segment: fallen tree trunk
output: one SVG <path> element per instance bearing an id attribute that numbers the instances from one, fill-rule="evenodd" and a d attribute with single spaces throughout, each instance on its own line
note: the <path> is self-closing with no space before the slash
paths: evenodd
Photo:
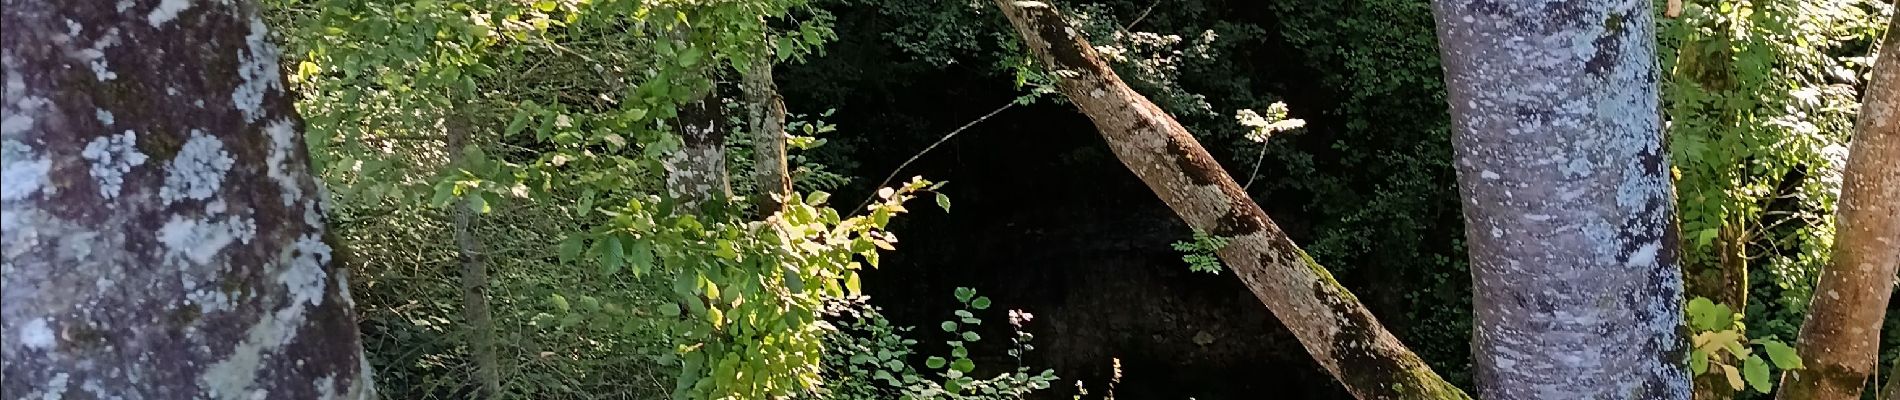
<path id="1" fill-rule="evenodd" d="M 1440 377 L 1384 328 L 1352 294 L 1292 242 L 1176 119 L 1125 84 L 1099 56 L 1091 45 L 1049 4 L 1032 1 L 995 0 L 1039 62 L 1058 77 L 1057 88 L 1090 117 L 1117 157 L 1193 229 L 1231 239 L 1217 254 L 1296 337 L 1319 364 L 1343 384 L 1349 392 L 1361 399 L 1461 399 L 1469 397 Z"/>

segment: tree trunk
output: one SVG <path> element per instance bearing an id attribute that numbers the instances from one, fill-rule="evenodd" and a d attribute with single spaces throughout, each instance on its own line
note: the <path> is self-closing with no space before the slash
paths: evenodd
<path id="1" fill-rule="evenodd" d="M 1691 395 L 1682 328 L 1683 279 L 1677 265 L 1679 246 L 1668 160 L 1662 148 L 1653 17 L 1650 0 L 1576 0 L 1556 2 L 1499 2 L 1468 0 L 1436 0 L 1434 4 L 1455 134 L 1454 147 L 1474 283 L 1474 375 L 1480 397 L 1506 399 L 1574 399 L 1597 398 L 1687 399 Z"/>
<path id="2" fill-rule="evenodd" d="M 473 373 L 481 399 L 494 399 L 499 397 L 501 381 L 491 308 L 487 298 L 488 277 L 486 259 L 482 244 L 472 230 L 476 216 L 465 197 L 452 206 L 454 236 L 458 249 L 458 260 L 461 265 L 460 276 L 463 298 L 463 312 L 468 332 L 469 355 L 475 366 Z M 445 121 L 447 155 L 455 161 L 451 164 L 459 168 L 465 167 L 464 150 L 469 144 L 470 128 L 465 115 L 460 114 L 460 110 L 451 110 Z"/>
<path id="3" fill-rule="evenodd" d="M 680 106 L 674 124 L 682 140 L 682 147 L 662 162 L 667 175 L 665 183 L 670 196 L 677 201 L 682 212 L 698 212 L 702 204 L 708 201 L 723 201 L 732 195 L 726 169 L 724 148 L 727 135 L 718 127 L 724 117 L 722 104 L 716 94 L 716 85 L 707 84 L 705 88 L 695 88 L 692 100 Z M 693 39 L 691 28 L 677 22 L 665 30 L 667 36 L 680 43 L 690 45 Z M 701 66 L 696 73 L 696 77 L 710 80 L 713 75 L 712 68 Z M 694 82 L 695 86 L 705 82 Z"/>
<path id="4" fill-rule="evenodd" d="M 754 166 L 752 173 L 759 192 L 755 202 L 760 216 L 769 216 L 780 211 L 785 197 L 793 194 L 792 182 L 788 170 L 784 127 L 785 109 L 774 82 L 771 55 L 764 55 L 755 61 L 744 78 L 744 88 L 747 99 L 748 123 L 753 134 Z"/>
<path id="5" fill-rule="evenodd" d="M 1384 328 L 1358 300 L 1297 247 L 1179 123 L 1123 82 L 1098 55 L 1092 46 L 1051 5 L 1032 1 L 995 0 L 1042 65 L 1060 77 L 1057 88 L 1091 118 L 1115 155 L 1192 228 L 1231 239 L 1217 254 L 1298 339 L 1317 362 L 1360 399 L 1462 399 L 1468 396 L 1444 381 Z"/>
<path id="6" fill-rule="evenodd" d="M 731 196 L 730 185 L 727 177 L 724 150 L 726 135 L 717 125 L 723 117 L 723 108 L 717 98 L 708 90 L 696 100 L 681 106 L 677 125 L 684 146 L 669 157 L 664 164 L 667 172 L 666 182 L 669 193 L 679 203 L 681 210 L 689 212 L 698 210 L 707 201 L 722 201 Z"/>
<path id="7" fill-rule="evenodd" d="M 1831 262 L 1821 272 L 1808 315 L 1801 328 L 1797 348 L 1806 368 L 1785 373 L 1778 398 L 1786 400 L 1828 399 L 1857 400 L 1876 368 L 1880 329 L 1900 263 L 1900 121 L 1896 121 L 1896 113 L 1900 113 L 1900 35 L 1889 33 L 1883 41 L 1851 142 L 1837 209 L 1837 229 Z M 1890 22 L 1889 31 L 1900 25 L 1900 13 Z"/>
<path id="8" fill-rule="evenodd" d="M 7 0 L 0 14 L 0 61 L 4 70 L 4 107 L 0 114 L 4 178 L 0 180 L 0 358 L 0 398 L 295 399 L 374 398 L 373 384 L 357 331 L 344 270 L 332 268 L 332 247 L 325 241 L 321 191 L 310 174 L 300 126 L 265 26 L 251 2 L 139 2 Z"/>

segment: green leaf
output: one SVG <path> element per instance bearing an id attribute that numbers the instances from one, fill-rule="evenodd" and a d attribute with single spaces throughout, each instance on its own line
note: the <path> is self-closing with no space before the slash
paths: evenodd
<path id="1" fill-rule="evenodd" d="M 1690 363 L 1692 368 L 1693 375 L 1700 375 L 1707 372 L 1709 364 L 1709 353 L 1701 350 L 1692 350 Z"/>
<path id="2" fill-rule="evenodd" d="M 558 310 L 564 313 L 569 311 L 570 309 L 569 303 L 565 297 L 557 293 L 557 294 L 550 294 L 550 301 L 556 308 Z"/>
<path id="3" fill-rule="evenodd" d="M 1698 297 L 1689 302 L 1687 306 L 1693 325 L 1698 331 L 1708 331 L 1719 330 L 1729 327 L 1733 321 L 1733 312 L 1727 305 L 1717 304 L 1706 298 Z"/>
<path id="4" fill-rule="evenodd" d="M 975 294 L 975 290 L 967 287 L 960 287 L 955 290 L 955 297 L 960 302 L 968 303 Z"/>
<path id="5" fill-rule="evenodd" d="M 643 275 L 653 269 L 654 265 L 654 258 L 652 245 L 648 240 L 630 239 L 632 243 L 629 249 L 628 260 L 633 268 L 636 276 Z"/>
<path id="6" fill-rule="evenodd" d="M 525 129 L 531 115 L 531 111 L 526 108 L 520 108 L 508 124 L 504 130 L 504 136 L 512 136 L 517 134 Z"/>
<path id="7" fill-rule="evenodd" d="M 971 306 L 976 309 L 981 310 L 989 308 L 992 304 L 991 300 L 986 297 L 978 297 L 971 302 Z"/>
<path id="8" fill-rule="evenodd" d="M 951 201 L 948 196 L 942 193 L 936 193 L 935 197 L 937 205 L 947 213 L 951 208 Z"/>
<path id="9" fill-rule="evenodd" d="M 966 341 L 972 342 L 980 340 L 980 335 L 973 331 L 967 331 L 962 333 L 962 338 Z"/>
<path id="10" fill-rule="evenodd" d="M 974 364 L 972 360 L 965 358 L 961 358 L 952 363 L 951 368 L 954 370 L 967 373 L 974 369 Z"/>
<path id="11" fill-rule="evenodd" d="M 1773 383 L 1770 377 L 1769 367 L 1766 362 L 1759 357 L 1748 357 L 1744 363 L 1743 371 L 1745 378 L 1750 386 L 1758 392 L 1767 393 L 1772 389 Z"/>
<path id="12" fill-rule="evenodd" d="M 696 47 L 688 47 L 678 55 L 678 63 L 681 68 L 691 68 L 698 64 L 703 54 L 703 50 Z"/>
<path id="13" fill-rule="evenodd" d="M 679 305 L 674 303 L 666 303 L 661 306 L 660 310 L 661 314 L 670 317 L 678 317 L 682 311 Z"/>
<path id="14" fill-rule="evenodd" d="M 1733 366 L 1724 364 L 1720 365 L 1731 388 L 1738 391 L 1744 389 L 1744 381 L 1738 369 Z"/>
<path id="15" fill-rule="evenodd" d="M 859 274 L 854 271 L 847 271 L 844 285 L 850 296 L 857 297 L 861 292 L 861 284 Z"/>
<path id="16" fill-rule="evenodd" d="M 933 369 L 940 368 L 944 367 L 947 362 L 944 358 L 935 356 L 930 356 L 926 361 L 926 367 Z"/>
<path id="17" fill-rule="evenodd" d="M 602 273 L 606 275 L 613 275 L 624 267 L 624 262 L 625 252 L 622 242 L 615 237 L 610 237 L 603 241 L 604 249 L 600 260 L 602 263 Z"/>
<path id="18" fill-rule="evenodd" d="M 944 321 L 940 326 L 941 329 L 946 332 L 955 332 L 958 327 L 957 323 L 950 321 Z"/>
<path id="19" fill-rule="evenodd" d="M 563 262 L 570 262 L 576 258 L 584 250 L 585 244 L 585 240 L 582 235 L 576 234 L 570 234 L 559 244 L 558 251 L 559 259 Z"/>
<path id="20" fill-rule="evenodd" d="M 1796 349 L 1781 342 L 1776 340 L 1767 339 L 1757 341 L 1764 349 L 1776 367 L 1784 370 L 1791 369 L 1800 369 L 1804 368 L 1801 358 L 1798 355 Z"/>

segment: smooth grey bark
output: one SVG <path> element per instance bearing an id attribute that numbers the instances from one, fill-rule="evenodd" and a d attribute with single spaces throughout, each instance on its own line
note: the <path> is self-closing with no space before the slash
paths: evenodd
<path id="1" fill-rule="evenodd" d="M 995 0 L 1037 61 L 1059 78 L 1056 88 L 1092 120 L 1114 154 L 1193 229 L 1230 239 L 1217 255 L 1274 315 L 1289 329 L 1317 362 L 1359 399 L 1468 399 L 1462 391 L 1442 379 L 1386 329 L 1347 289 L 1337 283 L 1327 270 L 1312 260 L 1281 230 L 1181 124 L 1119 78 L 1082 35 L 1054 7 L 1039 1 Z"/>
<path id="2" fill-rule="evenodd" d="M 1845 166 L 1836 217 L 1838 223 L 1832 257 L 1820 274 L 1808 314 L 1799 333 L 1797 348 L 1806 369 L 1785 372 L 1778 398 L 1789 400 L 1825 399 L 1858 400 L 1869 378 L 1876 373 L 1881 327 L 1900 265 L 1900 114 L 1900 65 L 1900 34 L 1893 33 L 1893 28 L 1900 27 L 1900 13 L 1889 21 L 1889 32 L 1882 44 L 1862 105 Z"/>
<path id="3" fill-rule="evenodd" d="M 1650 0 L 1556 0 L 1526 1 L 1434 0 L 1434 8 L 1453 121 L 1455 160 L 1464 211 L 1474 287 L 1474 375 L 1479 397 L 1503 399 L 1689 399 L 1690 379 L 1685 363 L 1686 338 L 1681 335 L 1683 279 L 1677 265 L 1679 243 L 1668 160 L 1662 149 L 1653 13 Z"/>
<path id="4" fill-rule="evenodd" d="M 473 374 L 480 398 L 489 399 L 497 398 L 501 392 L 501 376 L 495 340 L 495 329 L 487 294 L 489 280 L 484 246 L 472 230 L 477 218 L 466 197 L 452 205 L 453 236 L 457 246 L 463 302 L 463 310 L 468 336 L 469 355 L 475 365 Z M 446 154 L 456 160 L 452 165 L 465 166 L 464 150 L 470 143 L 470 128 L 465 115 L 460 114 L 460 110 L 451 110 L 443 121 L 446 135 Z"/>
<path id="5" fill-rule="evenodd" d="M 785 107 L 774 83 L 772 57 L 768 55 L 757 58 L 744 77 L 743 86 L 746 96 L 748 125 L 753 135 L 753 178 L 759 192 L 755 204 L 761 216 L 768 216 L 777 212 L 782 208 L 785 196 L 793 195 L 792 181 L 788 169 L 786 149 L 787 137 L 784 131 Z"/>
<path id="6" fill-rule="evenodd" d="M 331 245 L 325 242 L 322 193 L 310 174 L 300 124 L 278 66 L 278 56 L 256 7 L 247 2 L 5 0 L 0 6 L 0 64 L 4 77 L 4 103 L 0 110 L 0 255 L 0 398 L 255 399 L 373 399 L 373 385 L 357 332 L 344 270 L 333 268 Z"/>

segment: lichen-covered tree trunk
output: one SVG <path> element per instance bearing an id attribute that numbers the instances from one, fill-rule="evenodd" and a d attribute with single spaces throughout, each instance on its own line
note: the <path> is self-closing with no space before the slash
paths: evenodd
<path id="1" fill-rule="evenodd" d="M 1785 373 L 1778 398 L 1786 400 L 1826 399 L 1835 400 L 1859 399 L 1868 378 L 1876 372 L 1880 328 L 1900 264 L 1900 35 L 1889 33 L 1882 44 L 1851 141 L 1837 209 L 1837 228 L 1832 258 L 1820 275 L 1808 315 L 1801 328 L 1797 348 L 1806 368 Z M 1896 14 L 1887 31 L 1900 26 L 1900 14 Z"/>
<path id="2" fill-rule="evenodd" d="M 785 109 L 773 79 L 772 56 L 766 55 L 758 58 L 749 69 L 743 83 L 746 97 L 749 128 L 753 135 L 753 177 L 758 187 L 758 197 L 755 202 L 759 215 L 768 216 L 779 211 L 783 204 L 783 197 L 792 194 L 792 182 L 788 170 L 784 127 Z"/>
<path id="3" fill-rule="evenodd" d="M 1488 1 L 1478 0 L 1435 0 L 1434 7 L 1453 120 L 1455 161 L 1464 209 L 1474 285 L 1474 373 L 1479 397 L 1505 399 L 1686 399 L 1691 396 L 1681 326 L 1683 279 L 1677 267 L 1678 238 L 1668 160 L 1662 148 L 1653 17 L 1649 0 Z"/>
<path id="4" fill-rule="evenodd" d="M 696 212 L 706 201 L 724 201 L 732 195 L 725 162 L 726 133 L 718 126 L 724 119 L 724 108 L 716 94 L 715 85 L 709 84 L 702 88 L 695 88 L 694 99 L 681 105 L 673 122 L 677 133 L 681 137 L 682 147 L 663 162 L 666 173 L 665 182 L 669 195 L 676 200 L 683 211 Z M 666 35 L 681 43 L 693 41 L 691 29 L 681 23 L 665 28 Z M 699 77 L 710 79 L 714 75 L 712 69 L 701 66 L 698 71 Z"/>
<path id="5" fill-rule="evenodd" d="M 718 99 L 708 90 L 699 99 L 681 106 L 676 123 L 683 146 L 665 160 L 666 183 L 669 194 L 678 201 L 683 210 L 696 210 L 707 201 L 722 201 L 731 196 L 730 184 L 727 176 L 724 151 L 726 136 L 718 125 L 723 118 L 723 108 Z"/>
<path id="6" fill-rule="evenodd" d="M 1124 83 L 1099 56 L 1091 45 L 1050 4 L 1032 1 L 995 0 L 1038 61 L 1059 77 L 1057 88 L 1091 119 L 1116 156 L 1192 228 L 1231 239 L 1217 255 L 1296 337 L 1317 362 L 1360 399 L 1462 399 L 1468 396 L 1442 379 L 1383 327 L 1359 301 L 1302 251 L 1286 235 L 1174 118 Z"/>
<path id="7" fill-rule="evenodd" d="M 374 390 L 357 331 L 343 270 L 333 268 L 331 246 L 325 242 L 320 189 L 309 174 L 300 121 L 292 106 L 267 29 L 250 2 L 4 0 L 0 16 L 0 62 L 4 71 L 4 104 L 0 116 L 0 165 L 0 261 L 0 398 L 291 399 L 374 398 Z"/>
<path id="8" fill-rule="evenodd" d="M 498 356 L 496 351 L 492 311 L 487 298 L 488 277 L 487 262 L 482 244 L 473 231 L 473 225 L 476 219 L 475 212 L 465 199 L 455 203 L 451 212 L 454 238 L 457 246 L 463 301 L 463 310 L 468 336 L 469 354 L 476 368 L 471 372 L 478 386 L 480 398 L 487 399 L 499 398 L 501 383 Z M 446 135 L 446 153 L 453 161 L 451 165 L 459 167 L 465 165 L 465 149 L 469 144 L 470 128 L 465 115 L 460 114 L 460 110 L 451 110 L 443 121 Z"/>

